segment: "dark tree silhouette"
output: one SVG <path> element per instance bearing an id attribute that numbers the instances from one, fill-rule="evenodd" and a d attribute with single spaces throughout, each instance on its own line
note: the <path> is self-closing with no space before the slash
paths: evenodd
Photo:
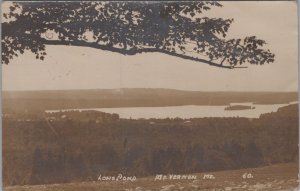
<path id="1" fill-rule="evenodd" d="M 45 45 L 67 45 L 89 47 L 120 53 L 124 55 L 133 55 L 145 52 L 158 52 L 223 68 L 236 68 L 245 63 L 260 65 L 274 61 L 274 54 L 262 48 L 267 43 L 253 36 L 242 39 L 226 39 L 226 35 L 234 19 L 212 18 L 204 17 L 204 12 L 209 10 L 213 7 L 223 7 L 217 2 L 210 2 L 106 2 L 36 2 L 32 3 L 26 2 L 18 2 L 13 4 L 8 12 L 2 15 L 7 19 L 2 22 L 2 63 L 8 64 L 13 57 L 23 54 L 25 50 L 29 50 L 35 54 L 37 59 L 43 60 L 46 54 Z"/>
<path id="2" fill-rule="evenodd" d="M 41 180 L 40 179 L 44 178 L 43 175 L 43 174 L 45 170 L 45 161 L 43 157 L 43 155 L 40 148 L 38 147 L 36 147 L 34 152 L 33 155 L 32 167 L 32 171 L 30 179 L 30 183 L 36 184 L 37 183 Z"/>

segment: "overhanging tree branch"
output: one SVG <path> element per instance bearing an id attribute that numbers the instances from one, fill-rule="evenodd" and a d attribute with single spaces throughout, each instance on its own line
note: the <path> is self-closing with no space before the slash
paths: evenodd
<path id="1" fill-rule="evenodd" d="M 263 49 L 265 42 L 255 37 L 246 37 L 244 40 L 240 39 L 233 39 L 227 40 L 226 36 L 233 19 L 213 18 L 201 17 L 204 11 L 208 11 L 213 7 L 219 7 L 223 6 L 216 2 L 162 2 L 158 3 L 140 2 L 66 2 L 62 3 L 48 2 L 37 2 L 33 5 L 29 3 L 23 3 L 19 2 L 14 4 L 10 9 L 10 13 L 4 13 L 4 17 L 14 21 L 2 23 L 3 30 L 2 35 L 2 63 L 8 64 L 13 57 L 23 54 L 24 50 L 29 50 L 35 54 L 37 59 L 42 59 L 46 56 L 45 45 L 49 44 L 56 45 L 67 45 L 89 47 L 119 53 L 125 55 L 133 55 L 144 52 L 157 52 L 185 59 L 208 64 L 215 67 L 231 69 L 236 68 L 247 68 L 243 66 L 237 66 L 245 63 L 256 64 L 262 64 L 274 62 L 274 54 L 269 51 Z M 54 34 L 59 34 L 57 40 L 50 40 L 40 37 L 51 30 Z M 202 56 L 195 56 L 187 55 L 187 48 L 190 44 L 194 45 L 193 49 L 195 53 Z M 88 32 L 93 40 L 86 38 Z M 221 63 L 215 63 L 215 61 L 222 60 Z M 182 50 L 179 54 L 177 50 Z M 207 59 L 201 57 L 207 57 Z"/>
<path id="2" fill-rule="evenodd" d="M 93 42 L 79 41 L 68 41 L 52 40 L 48 40 L 44 39 L 40 41 L 42 42 L 46 45 L 62 45 L 73 46 L 86 47 L 98 49 L 112 52 L 119 53 L 123 55 L 134 55 L 142 53 L 154 53 L 154 52 L 166 54 L 172 56 L 178 57 L 184 59 L 195 61 L 207 64 L 213 66 L 217 67 L 230 69 L 239 68 L 248 68 L 246 67 L 232 66 L 228 66 L 222 65 L 203 59 L 189 56 L 181 54 L 174 52 L 168 52 L 170 51 L 155 48 L 151 48 L 133 49 L 127 50 L 122 48 L 110 47 Z"/>

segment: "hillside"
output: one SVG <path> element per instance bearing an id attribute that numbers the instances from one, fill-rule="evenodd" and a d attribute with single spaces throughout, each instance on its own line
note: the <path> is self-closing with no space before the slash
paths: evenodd
<path id="1" fill-rule="evenodd" d="M 12 185 L 43 184 L 78 182 L 97 179 L 99 172 L 109 175 L 121 172 L 127 175 L 135 175 L 141 177 L 151 176 L 160 173 L 187 173 L 208 172 L 259 167 L 279 163 L 298 162 L 298 105 L 294 104 L 281 108 L 276 112 L 262 115 L 259 119 L 235 118 L 194 118 L 187 121 L 179 118 L 171 119 L 158 119 L 144 120 L 120 119 L 115 115 L 93 111 L 77 112 L 79 111 L 62 112 L 41 116 L 30 115 L 21 117 L 13 117 L 17 114 L 6 115 L 3 119 L 3 144 L 4 182 L 6 186 Z"/>

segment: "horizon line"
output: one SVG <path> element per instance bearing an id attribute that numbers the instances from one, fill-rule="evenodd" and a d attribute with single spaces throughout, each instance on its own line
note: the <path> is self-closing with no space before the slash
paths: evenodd
<path id="1" fill-rule="evenodd" d="M 232 90 L 188 90 L 169 88 L 152 88 L 140 87 L 132 88 L 124 87 L 122 88 L 106 88 L 102 89 L 98 88 L 80 89 L 45 89 L 41 90 L 37 89 L 21 90 L 3 90 L 2 88 L 2 92 L 36 92 L 36 91 L 40 92 L 45 91 L 43 92 L 50 91 L 88 91 L 103 90 L 107 90 L 114 91 L 130 89 L 133 90 L 140 90 L 144 89 L 153 90 L 171 90 L 175 91 L 194 92 L 238 92 L 245 92 L 254 93 L 258 92 L 269 93 L 299 93 L 298 90 L 292 91 L 283 91 L 267 90 L 263 91 L 257 90 L 252 91 Z"/>

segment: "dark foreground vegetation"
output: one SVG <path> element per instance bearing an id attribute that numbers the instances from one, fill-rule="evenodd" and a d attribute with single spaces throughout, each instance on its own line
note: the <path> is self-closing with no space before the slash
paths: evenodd
<path id="1" fill-rule="evenodd" d="M 28 112 L 6 112 L 3 116 L 3 158 L 4 182 L 5 186 L 12 185 L 60 183 L 95 180 L 101 175 L 115 175 L 119 173 L 126 175 L 134 175 L 138 177 L 155 175 L 161 173 L 194 173 L 247 168 L 263 166 L 278 163 L 294 162 L 298 161 L 298 105 L 291 105 L 279 109 L 278 112 L 261 115 L 260 119 L 236 118 L 197 118 L 185 120 L 179 118 L 171 119 L 157 119 L 143 120 L 119 119 L 118 115 L 94 111 L 71 111 L 48 114 Z"/>

